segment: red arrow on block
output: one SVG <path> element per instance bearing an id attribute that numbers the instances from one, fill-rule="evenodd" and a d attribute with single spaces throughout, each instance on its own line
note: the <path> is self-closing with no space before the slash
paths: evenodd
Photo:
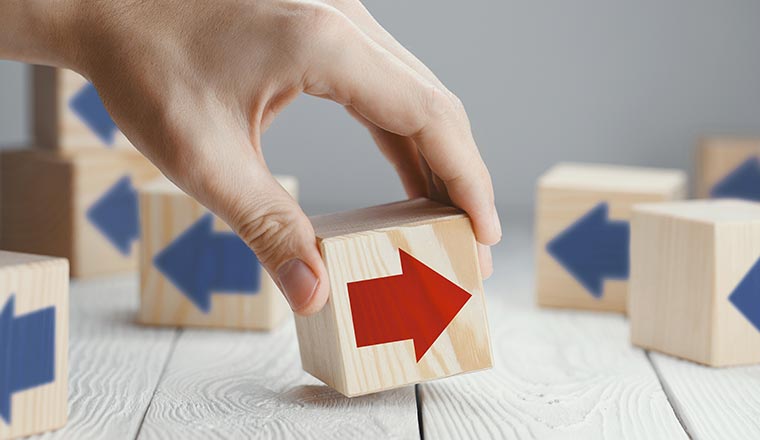
<path id="1" fill-rule="evenodd" d="M 404 251 L 399 249 L 402 271 L 400 275 L 391 276 L 348 283 L 348 291 L 355 332 L 357 347 L 362 347 L 411 339 L 413 340 L 417 363 L 420 360 L 470 298 L 471 294 L 450 281 Z"/>

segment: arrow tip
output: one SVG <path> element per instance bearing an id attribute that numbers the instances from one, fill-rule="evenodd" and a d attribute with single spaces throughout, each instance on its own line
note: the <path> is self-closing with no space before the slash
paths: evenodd
<path id="1" fill-rule="evenodd" d="M 89 82 L 78 91 L 69 101 L 69 106 L 92 131 L 99 139 L 109 146 L 113 145 L 116 133 L 118 129 L 102 102 L 94 86 Z"/>
<path id="2" fill-rule="evenodd" d="M 405 294 L 405 300 L 410 301 L 407 307 L 416 319 L 409 323 L 415 350 L 416 359 L 418 363 L 473 295 L 462 288 L 403 250 L 399 248 L 403 277 L 410 287 L 410 291 Z"/>
<path id="3" fill-rule="evenodd" d="M 760 257 L 757 261 L 729 296 L 729 300 L 748 321 L 760 332 Z"/>
<path id="4" fill-rule="evenodd" d="M 760 201 L 760 157 L 753 157 L 748 159 L 737 168 L 715 185 L 711 191 L 711 196 L 715 198 L 738 198 L 757 201 Z"/>
<path id="5" fill-rule="evenodd" d="M 139 220 L 137 194 L 132 184 L 130 176 L 126 175 L 120 179 L 110 188 L 87 210 L 87 217 L 98 230 L 118 249 L 121 254 L 126 256 L 130 255 L 133 241 L 137 240 L 139 236 Z"/>
<path id="6" fill-rule="evenodd" d="M 154 258 L 154 265 L 162 273 L 199 309 L 206 313 L 210 311 L 211 305 L 211 284 L 214 276 L 213 272 L 216 268 L 211 256 L 207 250 L 207 242 L 212 238 L 213 230 L 213 218 L 211 214 L 206 214 L 180 235 Z"/>

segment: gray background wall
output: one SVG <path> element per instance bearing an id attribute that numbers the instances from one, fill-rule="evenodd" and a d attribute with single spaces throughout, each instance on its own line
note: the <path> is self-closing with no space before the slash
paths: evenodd
<path id="1" fill-rule="evenodd" d="M 691 170 L 694 142 L 702 134 L 760 135 L 760 2 L 753 0 L 648 0 L 613 2 L 608 0 L 486 1 L 404 1 L 372 0 L 365 3 L 380 22 L 421 59 L 465 102 L 483 155 L 493 175 L 499 205 L 514 212 L 531 206 L 535 177 L 557 160 L 571 160 L 674 167 Z M 304 96 L 288 108 L 265 136 L 265 153 L 273 171 L 296 174 L 302 182 L 302 200 L 308 211 L 315 212 L 380 203 L 403 197 L 401 186 L 372 144 L 370 137 L 335 104 Z M 0 144 L 17 144 L 27 142 L 29 122 L 24 67 L 14 63 L 0 62 Z"/>

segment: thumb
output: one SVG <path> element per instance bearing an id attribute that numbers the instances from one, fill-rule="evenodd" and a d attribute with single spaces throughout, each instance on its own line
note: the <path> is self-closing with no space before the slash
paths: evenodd
<path id="1" fill-rule="evenodd" d="M 231 226 L 250 247 L 281 290 L 294 312 L 305 316 L 319 311 L 327 301 L 328 293 L 327 273 L 316 244 L 314 229 L 307 217 L 296 202 L 267 170 L 254 181 L 244 187 L 257 189 L 240 198 L 241 201 L 230 214 Z"/>

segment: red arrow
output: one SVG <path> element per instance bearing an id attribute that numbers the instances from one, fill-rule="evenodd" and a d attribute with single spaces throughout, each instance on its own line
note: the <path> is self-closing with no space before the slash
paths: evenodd
<path id="1" fill-rule="evenodd" d="M 348 291 L 355 332 L 357 347 L 362 347 L 411 339 L 413 340 L 417 363 L 420 360 L 470 298 L 471 294 L 450 281 L 404 251 L 399 249 L 402 273 L 397 275 L 348 283 Z"/>

